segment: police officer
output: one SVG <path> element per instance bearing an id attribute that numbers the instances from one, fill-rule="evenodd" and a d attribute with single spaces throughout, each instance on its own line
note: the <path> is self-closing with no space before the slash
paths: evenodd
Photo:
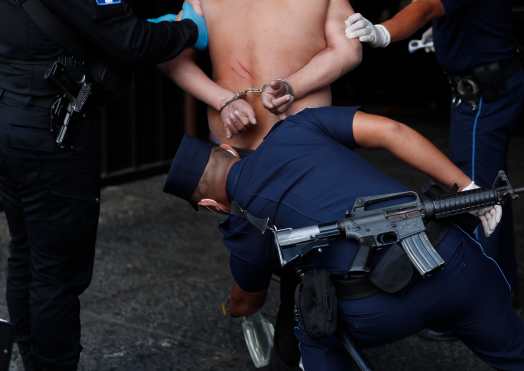
<path id="1" fill-rule="evenodd" d="M 524 107 L 524 72 L 512 45 L 512 0 L 487 0 L 483 1 L 461 0 L 418 0 L 412 2 L 392 18 L 376 26 L 358 13 L 347 19 L 346 35 L 350 38 L 358 38 L 374 47 L 386 47 L 392 42 L 408 38 L 429 21 L 433 21 L 433 36 L 438 61 L 449 78 L 454 98 L 451 110 L 450 144 L 452 160 L 479 185 L 485 187 L 491 186 L 499 170 L 507 168 L 506 159 L 511 130 L 517 125 L 519 116 Z M 488 254 L 498 260 L 513 285 L 517 283 L 517 266 L 514 249 L 512 213 L 510 205 L 504 209 L 504 219 L 497 231 L 488 239 L 477 235 Z"/>
<path id="2" fill-rule="evenodd" d="M 82 347 L 80 343 L 79 296 L 90 284 L 93 268 L 94 250 L 99 212 L 99 167 L 96 104 L 96 83 L 83 112 L 74 112 L 71 97 L 58 98 L 64 91 L 44 76 L 54 62 L 60 62 L 62 78 L 87 88 L 94 79 L 89 73 L 92 59 L 122 63 L 145 63 L 156 64 L 173 59 L 180 51 L 197 43 L 204 44 L 207 33 L 203 19 L 189 11 L 180 22 L 149 23 L 136 17 L 124 0 L 26 0 L 0 0 L 0 189 L 1 201 L 6 213 L 11 238 L 7 274 L 7 303 L 25 370 L 46 371 L 76 371 Z M 71 49 L 62 43 L 59 36 L 47 33 L 58 24 L 64 26 L 83 43 L 87 51 L 84 56 L 70 53 Z M 57 146 L 57 134 L 65 122 L 68 108 L 73 114 L 63 144 Z M 50 127 L 51 106 L 55 119 Z M 34 13 L 35 6 L 48 11 Z M 81 81 L 73 76 L 86 76 Z M 46 21 L 50 29 L 41 26 Z"/>
<path id="3" fill-rule="evenodd" d="M 279 228 L 295 228 L 331 222 L 342 219 L 358 197 L 406 191 L 405 187 L 375 169 L 353 150 L 357 147 L 386 149 L 404 161 L 447 185 L 457 184 L 462 190 L 471 186 L 470 179 L 428 141 L 410 128 L 385 118 L 360 112 L 352 107 L 326 107 L 304 110 L 275 125 L 254 153 L 242 159 L 229 147 L 218 148 L 190 137 L 184 138 L 174 159 L 165 190 L 191 202 L 221 212 L 235 212 L 221 227 L 225 243 L 230 253 L 230 268 L 236 284 L 230 292 L 230 310 L 233 315 L 251 315 L 263 305 L 276 257 L 272 233 L 262 233 L 250 223 L 256 217 L 263 220 L 267 218 Z M 369 276 L 362 272 L 356 277 L 348 271 L 358 250 L 357 244 L 350 240 L 337 240 L 318 252 L 305 256 L 300 265 L 305 276 L 314 268 L 330 271 L 339 295 L 340 328 L 362 346 L 376 346 L 414 334 L 426 326 L 436 326 L 454 329 L 458 337 L 480 357 L 495 368 L 503 370 L 524 370 L 524 324 L 512 310 L 509 285 L 495 261 L 485 256 L 478 243 L 457 227 L 451 226 L 443 230 L 435 248 L 446 262 L 445 268 L 424 279 L 415 274 L 395 293 L 382 292 L 382 287 L 370 283 Z M 351 369 L 349 358 L 335 335 L 318 338 L 306 330 L 304 313 L 308 306 L 300 307 L 297 334 L 300 342 L 303 369 L 307 371 L 334 371 Z M 489 235 L 497 226 L 497 206 L 481 212 L 484 232 Z M 391 250 L 391 246 L 377 252 L 370 262 L 372 273 Z M 327 303 L 321 292 L 309 303 Z M 311 310 L 317 317 L 324 312 Z"/>

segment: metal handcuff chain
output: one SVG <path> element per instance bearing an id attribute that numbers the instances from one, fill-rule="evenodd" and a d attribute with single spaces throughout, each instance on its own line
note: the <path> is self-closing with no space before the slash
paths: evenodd
<path id="1" fill-rule="evenodd" d="M 238 91 L 230 98 L 225 101 L 221 106 L 218 111 L 220 113 L 230 104 L 237 100 L 242 99 L 249 95 L 255 95 L 259 96 L 263 93 L 266 88 L 270 86 L 270 84 L 265 84 L 258 88 L 252 87 L 244 90 Z M 290 95 L 294 96 L 294 92 L 290 84 L 285 80 L 281 79 L 277 79 L 274 81 L 280 81 L 285 85 L 286 89 L 286 94 L 290 94 Z"/>

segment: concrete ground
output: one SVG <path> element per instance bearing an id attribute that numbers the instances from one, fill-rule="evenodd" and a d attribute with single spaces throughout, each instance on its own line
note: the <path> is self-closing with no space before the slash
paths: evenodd
<path id="1" fill-rule="evenodd" d="M 254 370 L 241 335 L 240 320 L 223 317 L 217 308 L 224 300 L 231 282 L 228 266 L 228 258 L 216 227 L 219 219 L 205 212 L 196 213 L 184 203 L 161 193 L 164 176 L 104 189 L 93 284 L 82 297 L 83 345 L 82 370 L 95 371 L 237 371 Z M 431 371 L 442 370 L 481 371 L 490 369 L 460 343 L 428 342 L 414 336 L 402 341 L 366 352 L 376 370 L 420 370 Z M 366 156 L 386 172 L 401 179 L 410 186 L 420 185 L 424 179 L 384 153 L 376 152 Z M 511 170 L 513 183 L 524 186 L 524 137 L 516 137 L 511 146 Z M 446 125 L 422 124 L 410 116 L 403 120 L 412 124 L 434 141 L 437 146 L 445 148 L 447 137 Z M 524 244 L 524 202 L 516 202 L 516 211 L 519 261 L 523 259 L 521 249 Z M 4 217 L 0 221 L 0 265 L 5 266 L 8 235 Z M 275 295 L 276 289 L 272 287 L 272 296 L 263 311 L 269 319 L 274 319 L 276 304 Z M 0 317 L 8 317 L 4 299 L 0 303 Z M 3 269 L 0 273 L 0 292 L 4 291 L 5 274 Z M 21 370 L 15 358 L 11 371 Z"/>

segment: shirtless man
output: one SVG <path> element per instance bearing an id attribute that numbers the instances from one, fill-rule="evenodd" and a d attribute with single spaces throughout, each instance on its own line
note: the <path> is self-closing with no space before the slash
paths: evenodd
<path id="1" fill-rule="evenodd" d="M 196 9 L 201 5 L 209 30 L 209 50 L 213 67 L 213 81 L 195 64 L 193 51 L 186 51 L 176 60 L 161 67 L 178 85 L 195 97 L 208 105 L 208 119 L 213 140 L 242 149 L 255 149 L 272 126 L 283 117 L 297 112 L 307 107 L 331 106 L 330 84 L 344 74 L 358 65 L 361 60 L 361 46 L 359 41 L 344 38 L 344 21 L 353 11 L 347 0 L 267 0 L 263 1 L 229 0 L 192 0 Z M 249 94 L 242 99 L 231 100 L 235 93 L 250 88 L 260 88 L 264 86 L 262 97 L 257 94 Z"/>
<path id="2" fill-rule="evenodd" d="M 206 19 L 209 35 L 209 51 L 213 68 L 211 79 L 195 64 L 195 51 L 184 52 L 174 61 L 160 67 L 182 88 L 208 105 L 208 118 L 212 139 L 217 142 L 231 145 L 239 149 L 248 150 L 257 148 L 271 127 L 284 116 L 293 114 L 307 107 L 330 106 L 331 102 L 330 84 L 361 62 L 361 46 L 358 40 L 348 40 L 345 36 L 345 19 L 354 12 L 347 0 L 190 0 L 194 8 L 199 12 L 200 5 Z M 299 354 L 293 335 L 293 301 L 294 284 L 290 275 L 281 281 L 281 305 L 276 325 L 275 354 L 273 367 L 297 369 Z M 266 83 L 262 97 L 252 93 L 241 99 L 231 100 L 235 93 L 250 88 L 260 88 Z"/>

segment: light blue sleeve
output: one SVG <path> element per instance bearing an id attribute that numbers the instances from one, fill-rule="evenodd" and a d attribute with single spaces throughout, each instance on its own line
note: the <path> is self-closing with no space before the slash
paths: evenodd
<path id="1" fill-rule="evenodd" d="M 183 14 L 182 19 L 188 19 L 194 22 L 198 29 L 198 37 L 194 47 L 199 50 L 205 50 L 208 46 L 208 32 L 206 23 L 204 17 L 197 14 L 191 4 L 187 2 L 184 2 L 182 10 L 183 10 Z M 148 19 L 147 21 L 151 23 L 170 22 L 175 22 L 177 15 L 175 14 L 165 14 L 165 15 L 155 18 Z"/>
<path id="2" fill-rule="evenodd" d="M 183 15 L 182 19 L 189 19 L 193 21 L 197 25 L 198 29 L 198 36 L 197 41 L 195 45 L 195 49 L 204 50 L 208 47 L 208 32 L 206 22 L 204 17 L 196 13 L 194 9 L 191 4 L 186 1 L 183 5 Z"/>
<path id="3" fill-rule="evenodd" d="M 177 15 L 175 14 L 165 14 L 165 15 L 155 18 L 148 19 L 147 21 L 151 23 L 171 22 L 175 22 L 176 20 Z"/>

